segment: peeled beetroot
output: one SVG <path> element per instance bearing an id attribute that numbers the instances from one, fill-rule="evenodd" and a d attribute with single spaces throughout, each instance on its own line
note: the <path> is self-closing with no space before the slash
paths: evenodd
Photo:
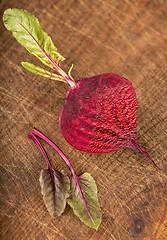
<path id="1" fill-rule="evenodd" d="M 47 78 L 68 83 L 71 87 L 66 97 L 65 103 L 60 116 L 60 125 L 63 135 L 70 144 L 76 148 L 82 151 L 97 153 L 104 153 L 126 148 L 130 148 L 144 155 L 148 158 L 155 164 L 151 158 L 139 145 L 136 139 L 136 112 L 138 104 L 135 93 L 131 82 L 124 78 L 112 73 L 103 74 L 88 78 L 82 79 L 76 84 L 74 80 L 71 76 L 71 67 L 67 75 L 61 67 L 61 64 L 65 59 L 57 50 L 48 34 L 44 32 L 39 24 L 38 19 L 33 16 L 26 11 L 15 9 L 8 9 L 4 12 L 3 19 L 5 27 L 10 31 L 20 44 L 24 46 L 30 53 L 34 55 L 44 64 L 52 69 L 51 72 L 33 64 L 28 62 L 22 62 L 22 66 L 34 73 Z M 53 70 L 55 70 L 60 74 L 55 74 Z"/>
<path id="2" fill-rule="evenodd" d="M 135 134 L 136 132 L 136 111 L 138 103 L 131 82 L 114 74 L 109 73 L 107 74 L 103 74 L 89 78 L 80 80 L 76 88 L 72 88 L 68 93 L 60 118 L 60 126 L 63 134 L 67 141 L 76 148 L 83 151 L 98 153 L 111 152 L 123 148 L 132 147 L 132 141 L 136 140 Z"/>
<path id="3" fill-rule="evenodd" d="M 76 87 L 71 88 L 66 98 L 65 103 L 60 116 L 60 126 L 63 134 L 67 141 L 74 147 L 82 151 L 97 153 L 104 153 L 126 148 L 130 148 L 137 152 L 141 153 L 151 160 L 155 164 L 151 158 L 139 145 L 136 139 L 136 126 L 137 122 L 136 117 L 136 112 L 138 103 L 132 83 L 128 80 L 115 74 L 107 73 L 88 78 L 82 79 L 79 81 Z"/>

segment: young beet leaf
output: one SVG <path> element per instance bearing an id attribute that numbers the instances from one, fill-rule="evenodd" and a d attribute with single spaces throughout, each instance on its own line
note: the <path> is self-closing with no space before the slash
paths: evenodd
<path id="1" fill-rule="evenodd" d="M 7 29 L 11 31 L 16 38 L 28 51 L 36 56 L 45 64 L 58 72 L 61 75 L 56 75 L 29 63 L 23 63 L 23 66 L 32 72 L 54 79 L 67 82 L 70 85 L 70 89 L 66 96 L 66 99 L 59 120 L 62 133 L 67 141 L 74 147 L 82 151 L 97 153 L 104 153 L 126 148 L 130 148 L 137 152 L 142 154 L 152 161 L 155 164 L 151 158 L 139 145 L 136 138 L 136 112 L 138 104 L 134 89 L 130 81 L 113 73 L 108 73 L 82 79 L 76 84 L 70 74 L 71 67 L 67 75 L 60 66 L 60 62 L 64 60 L 64 59 L 57 51 L 50 38 L 41 28 L 36 18 L 25 11 L 14 9 L 9 9 L 5 11 L 3 19 Z"/>
<path id="2" fill-rule="evenodd" d="M 97 230 L 101 222 L 101 216 L 100 209 L 97 196 L 97 188 L 94 180 L 89 173 L 85 173 L 79 177 L 76 174 L 72 166 L 69 161 L 61 150 L 48 138 L 43 134 L 36 129 L 33 129 L 29 137 L 35 141 L 40 149 L 45 159 L 48 166 L 48 170 L 46 169 L 41 171 L 40 180 L 41 188 L 45 204 L 52 217 L 60 216 L 64 209 L 66 205 L 66 201 L 67 201 L 81 221 L 85 223 L 88 226 Z M 56 150 L 61 156 L 69 168 L 71 172 L 71 182 L 68 178 L 64 173 L 61 173 L 52 169 L 50 163 L 44 150 L 42 146 L 36 137 L 36 136 L 44 140 Z M 69 184 L 71 189 L 69 190 Z M 70 190 L 70 196 L 69 194 L 68 194 Z"/>
<path id="3" fill-rule="evenodd" d="M 41 75 L 46 78 L 49 78 L 53 80 L 57 80 L 61 81 L 66 82 L 64 78 L 65 77 L 60 76 L 62 75 L 55 74 L 43 69 L 43 68 L 36 66 L 34 64 L 26 62 L 22 62 L 22 66 L 28 70 L 36 74 Z"/>
<path id="4" fill-rule="evenodd" d="M 81 175 L 81 176 L 77 178 L 77 182 L 75 181 L 74 177 L 72 177 L 71 186 L 72 194 L 70 198 L 71 199 L 67 199 L 68 204 L 73 208 L 74 212 L 84 223 L 90 227 L 95 228 L 95 226 L 99 226 L 100 222 L 101 222 L 100 209 L 97 197 L 97 188 L 94 180 L 89 173 L 85 173 Z M 77 184 L 78 181 L 79 184 Z"/>
<path id="5" fill-rule="evenodd" d="M 50 173 L 51 172 L 47 169 L 42 169 L 40 174 L 40 178 L 41 192 L 42 193 L 45 204 L 49 212 L 52 217 L 60 216 L 63 212 L 66 206 L 66 200 L 69 195 L 69 189 L 70 185 L 69 178 L 63 172 L 59 172 L 54 170 L 52 170 L 54 183 L 54 187 L 53 189 L 52 179 Z"/>

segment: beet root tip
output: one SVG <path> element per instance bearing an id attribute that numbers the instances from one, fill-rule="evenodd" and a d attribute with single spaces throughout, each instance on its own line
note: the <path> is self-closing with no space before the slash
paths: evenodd
<path id="1" fill-rule="evenodd" d="M 132 140 L 132 143 L 130 147 L 128 148 L 130 148 L 134 151 L 143 155 L 150 160 L 151 160 L 151 161 L 154 165 L 154 166 L 158 168 L 158 166 L 156 164 L 147 152 L 142 149 L 142 148 L 137 141 L 138 140 Z"/>

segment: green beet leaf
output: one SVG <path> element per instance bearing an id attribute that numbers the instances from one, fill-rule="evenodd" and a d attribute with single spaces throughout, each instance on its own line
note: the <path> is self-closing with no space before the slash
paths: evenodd
<path id="1" fill-rule="evenodd" d="M 8 9 L 4 12 L 3 19 L 4 24 L 7 29 L 12 32 L 13 35 L 21 45 L 25 47 L 30 53 L 34 55 L 41 61 L 46 65 L 53 69 L 60 70 L 59 64 L 60 66 L 61 61 L 65 60 L 65 58 L 58 53 L 57 50 L 48 34 L 43 31 L 36 17 L 28 13 L 27 11 L 14 8 L 15 9 Z"/>
<path id="2" fill-rule="evenodd" d="M 56 80 L 65 82 L 64 78 L 60 75 L 52 73 L 40 67 L 34 65 L 34 64 L 27 62 L 23 62 L 21 63 L 24 68 L 36 74 L 41 75 L 46 78 L 49 78 L 53 80 Z"/>
<path id="3" fill-rule="evenodd" d="M 4 24 L 7 29 L 12 32 L 13 35 L 19 43 L 27 49 L 30 53 L 34 55 L 43 63 L 48 66 L 53 70 L 56 70 L 60 75 L 53 74 L 43 69 L 32 64 L 30 67 L 30 63 L 22 63 L 23 67 L 36 74 L 41 75 L 47 78 L 50 78 L 54 80 L 63 81 L 70 84 L 71 87 L 75 87 L 75 82 L 71 76 L 71 72 L 72 66 L 69 71 L 69 75 L 66 74 L 60 66 L 62 61 L 66 60 L 61 54 L 57 52 L 57 49 L 48 34 L 43 31 L 39 23 L 37 18 L 29 13 L 25 10 L 22 10 L 14 8 L 12 9 L 8 9 L 4 12 L 3 19 Z"/>
<path id="4" fill-rule="evenodd" d="M 94 180 L 90 174 L 89 173 L 85 173 L 75 179 L 73 176 L 72 178 L 71 185 L 71 190 L 72 192 L 70 198 L 67 199 L 68 204 L 73 208 L 74 212 L 79 218 L 82 222 L 83 222 L 88 226 L 97 230 L 101 222 L 101 214 L 98 200 L 97 195 L 97 188 Z"/>
<path id="5" fill-rule="evenodd" d="M 54 217 L 60 216 L 63 212 L 66 206 L 66 200 L 69 196 L 70 185 L 70 181 L 67 175 L 63 172 L 59 172 L 52 169 L 53 177 L 53 179 L 51 175 L 51 171 L 48 169 L 42 169 L 40 175 L 40 180 L 41 190 L 46 207 L 51 216 Z M 53 183 L 54 180 L 54 185 Z"/>
<path id="6" fill-rule="evenodd" d="M 5 27 L 10 31 L 11 31 L 14 36 L 20 44 L 26 48 L 29 52 L 33 54 L 37 57 L 45 64 L 52 68 L 53 68 L 52 62 L 57 62 L 57 64 L 66 59 L 58 53 L 57 50 L 48 34 L 43 31 L 39 24 L 38 19 L 34 16 L 28 13 L 27 11 L 13 8 L 15 9 L 8 9 L 4 12 L 3 19 Z"/>

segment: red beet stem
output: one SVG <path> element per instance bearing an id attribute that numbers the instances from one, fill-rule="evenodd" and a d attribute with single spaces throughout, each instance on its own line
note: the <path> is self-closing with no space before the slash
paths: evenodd
<path id="1" fill-rule="evenodd" d="M 64 154 L 58 147 L 55 143 L 54 143 L 48 138 L 38 130 L 35 128 L 34 127 L 30 135 L 28 136 L 32 136 L 32 134 L 42 139 L 55 149 L 63 159 L 67 165 L 70 169 L 73 175 L 74 179 L 78 178 L 77 177 L 73 168 L 71 164 L 67 158 Z"/>
<path id="2" fill-rule="evenodd" d="M 132 140 L 131 142 L 132 144 L 128 147 L 130 148 L 134 151 L 140 153 L 150 160 L 151 160 L 153 164 L 157 167 L 158 167 L 153 160 L 146 151 L 145 152 L 139 144 L 138 144 L 137 140 Z"/>
<path id="3" fill-rule="evenodd" d="M 55 183 L 53 174 L 53 170 L 49 160 L 45 151 L 43 147 L 40 142 L 32 132 L 31 133 L 28 137 L 32 139 L 37 145 L 41 151 L 43 155 L 45 160 L 48 167 L 48 169 L 50 172 L 51 177 L 52 181 L 53 190 L 54 204 L 54 205 L 56 204 L 55 193 Z"/>
<path id="4" fill-rule="evenodd" d="M 52 167 L 46 153 L 43 147 L 39 141 L 32 132 L 31 133 L 28 137 L 30 138 L 37 144 L 43 155 L 49 170 L 52 171 Z"/>

